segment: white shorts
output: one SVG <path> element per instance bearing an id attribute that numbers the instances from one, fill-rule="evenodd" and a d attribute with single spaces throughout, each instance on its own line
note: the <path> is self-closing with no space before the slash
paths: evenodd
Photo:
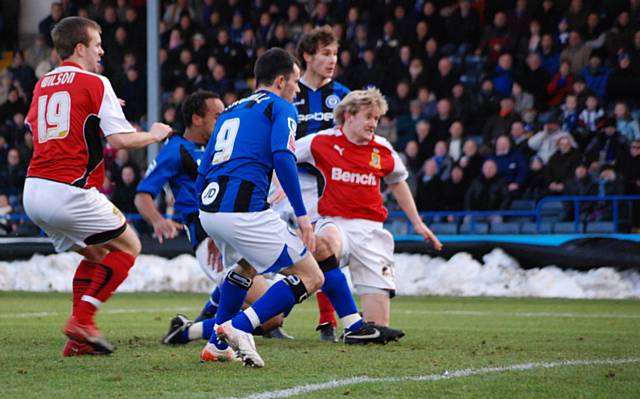
<path id="1" fill-rule="evenodd" d="M 215 270 L 214 266 L 210 264 L 209 259 L 209 255 L 208 244 L 212 239 L 208 237 L 201 241 L 197 247 L 195 252 L 195 256 L 201 268 L 208 278 L 213 281 L 215 285 L 220 285 L 223 281 L 226 273 L 224 270 L 220 271 Z"/>
<path id="2" fill-rule="evenodd" d="M 214 239 L 221 253 L 224 267 L 229 268 L 243 258 L 260 273 L 273 273 L 289 267 L 301 260 L 306 255 L 307 250 L 303 242 L 287 224 L 271 209 L 259 212 L 248 212 L 244 213 L 222 212 L 212 213 L 200 211 L 200 221 L 207 234 Z"/>
<path id="3" fill-rule="evenodd" d="M 37 225 L 44 230 L 51 239 L 57 252 L 63 252 L 72 249 L 84 248 L 88 245 L 103 244 L 121 235 L 126 229 L 126 219 L 117 207 L 95 188 L 85 189 L 66 184 L 38 178 L 26 178 L 23 195 L 23 203 L 26 214 Z"/>
<path id="4" fill-rule="evenodd" d="M 383 223 L 360 219 L 349 219 L 337 217 L 323 217 L 316 223 L 316 233 L 320 234 L 323 229 L 329 226 L 336 226 L 342 237 L 342 252 L 339 256 L 341 266 L 348 266 L 353 284 L 359 294 L 374 293 L 382 290 L 394 294 L 396 288 L 393 256 L 394 248 L 393 235 L 383 228 Z"/>
<path id="5" fill-rule="evenodd" d="M 300 173 L 299 176 L 301 192 L 303 200 L 307 213 L 310 217 L 312 222 L 316 222 L 319 218 L 317 209 L 318 203 L 318 188 L 316 176 L 308 173 Z M 278 213 L 282 219 L 293 224 L 295 224 L 296 219 L 294 211 L 287 197 L 284 200 L 272 205 L 272 209 Z"/>

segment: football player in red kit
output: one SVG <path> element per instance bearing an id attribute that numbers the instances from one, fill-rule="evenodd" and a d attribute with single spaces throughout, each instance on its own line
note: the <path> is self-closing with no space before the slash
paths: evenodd
<path id="1" fill-rule="evenodd" d="M 299 163 L 308 162 L 317 168 L 324 176 L 325 186 L 318 203 L 318 211 L 321 217 L 316 226 L 317 248 L 314 254 L 319 263 L 333 262 L 333 267 L 348 265 L 354 285 L 360 297 L 364 320 L 380 326 L 388 326 L 390 318 L 390 299 L 395 295 L 394 266 L 393 255 L 394 243 L 392 235 L 382 227 L 387 215 L 379 189 L 382 178 L 411 222 L 416 233 L 432 243 L 437 251 L 443 247 L 438 239 L 423 222 L 418 213 L 406 180 L 408 172 L 389 141 L 374 134 L 379 119 L 388 109 L 386 101 L 378 89 L 352 91 L 335 107 L 334 116 L 337 127 L 304 137 L 296 142 L 296 156 Z"/>
<path id="2" fill-rule="evenodd" d="M 125 118 L 122 108 L 108 79 L 98 74 L 100 60 L 104 52 L 101 46 L 101 28 L 96 22 L 82 17 L 69 17 L 60 21 L 52 31 L 54 46 L 64 63 L 42 77 L 34 87 L 33 98 L 26 122 L 34 136 L 34 153 L 28 171 L 23 198 L 24 209 L 31 220 L 44 230 L 51 239 L 58 253 L 73 249 L 84 257 L 78 266 L 73 279 L 73 311 L 64 328 L 64 332 L 69 338 L 63 350 L 63 356 L 112 353 L 115 349 L 101 334 L 94 322 L 95 312 L 112 294 L 125 279 L 141 249 L 140 241 L 119 210 L 97 189 L 103 182 L 104 170 L 102 141 L 103 137 L 115 148 L 132 149 L 163 141 L 172 131 L 166 124 L 154 123 L 149 132 L 136 132 Z"/>

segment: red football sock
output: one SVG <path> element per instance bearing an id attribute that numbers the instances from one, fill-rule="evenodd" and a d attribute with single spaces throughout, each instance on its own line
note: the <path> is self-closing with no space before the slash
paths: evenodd
<path id="1" fill-rule="evenodd" d="M 112 251 L 96 266 L 89 286 L 82 296 L 78 309 L 78 313 L 76 316 L 82 324 L 91 324 L 96 311 L 100 305 L 108 300 L 116 289 L 126 278 L 130 269 L 135 262 L 135 258 L 127 253 L 119 251 Z"/>
<path id="2" fill-rule="evenodd" d="M 335 327 L 337 324 L 337 322 L 334 314 L 335 310 L 329 299 L 322 291 L 317 291 L 316 296 L 317 302 L 320 314 L 319 324 L 331 323 Z"/>
<path id="3" fill-rule="evenodd" d="M 72 312 L 73 316 L 78 316 L 78 307 L 80 304 L 81 298 L 89 286 L 97 264 L 84 259 L 79 264 L 74 275 L 72 284 L 73 294 L 73 305 Z"/>

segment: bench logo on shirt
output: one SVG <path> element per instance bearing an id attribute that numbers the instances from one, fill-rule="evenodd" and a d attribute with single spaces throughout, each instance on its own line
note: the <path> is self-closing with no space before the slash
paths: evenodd
<path id="1" fill-rule="evenodd" d="M 374 148 L 371 155 L 371 160 L 369 165 L 374 168 L 379 169 L 383 168 L 382 167 L 381 162 L 381 157 L 378 149 Z"/>
<path id="2" fill-rule="evenodd" d="M 371 173 L 367 174 L 346 171 L 338 167 L 333 167 L 331 170 L 331 179 L 335 181 L 350 183 L 367 186 L 376 186 L 377 184 L 376 176 Z"/>

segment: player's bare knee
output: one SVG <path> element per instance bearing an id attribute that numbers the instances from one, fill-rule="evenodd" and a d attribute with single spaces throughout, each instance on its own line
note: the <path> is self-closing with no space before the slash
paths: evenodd
<path id="1" fill-rule="evenodd" d="M 141 252 L 141 244 L 140 240 L 136 237 L 131 243 L 130 250 L 129 254 L 134 257 L 134 258 L 139 256 Z"/>
<path id="2" fill-rule="evenodd" d="M 338 256 L 340 252 L 342 243 L 340 233 L 334 227 L 329 227 L 324 229 L 317 235 L 316 242 L 316 250 L 314 254 L 315 259 L 320 260 L 325 259 L 332 255 Z"/>
<path id="3" fill-rule="evenodd" d="M 309 294 L 313 293 L 320 289 L 324 283 L 324 276 L 322 272 L 319 268 L 315 268 L 318 270 L 314 270 L 305 274 L 304 279 L 305 285 Z"/>
<path id="4" fill-rule="evenodd" d="M 268 332 L 278 327 L 282 326 L 284 318 L 284 314 L 280 314 L 272 318 L 263 323 L 261 326 L 262 331 L 267 332 Z"/>
<path id="5" fill-rule="evenodd" d="M 88 246 L 76 251 L 82 255 L 87 261 L 95 263 L 100 263 L 102 260 L 109 252 L 107 249 L 97 246 Z"/>
<path id="6" fill-rule="evenodd" d="M 332 251 L 331 252 L 331 247 L 328 238 L 324 236 L 316 236 L 316 250 L 313 254 L 315 259 L 320 260 L 318 259 L 323 259 L 331 255 Z"/>
<path id="7" fill-rule="evenodd" d="M 238 262 L 238 263 L 232 270 L 248 278 L 253 279 L 257 274 L 256 270 L 247 262 L 243 259 Z"/>

